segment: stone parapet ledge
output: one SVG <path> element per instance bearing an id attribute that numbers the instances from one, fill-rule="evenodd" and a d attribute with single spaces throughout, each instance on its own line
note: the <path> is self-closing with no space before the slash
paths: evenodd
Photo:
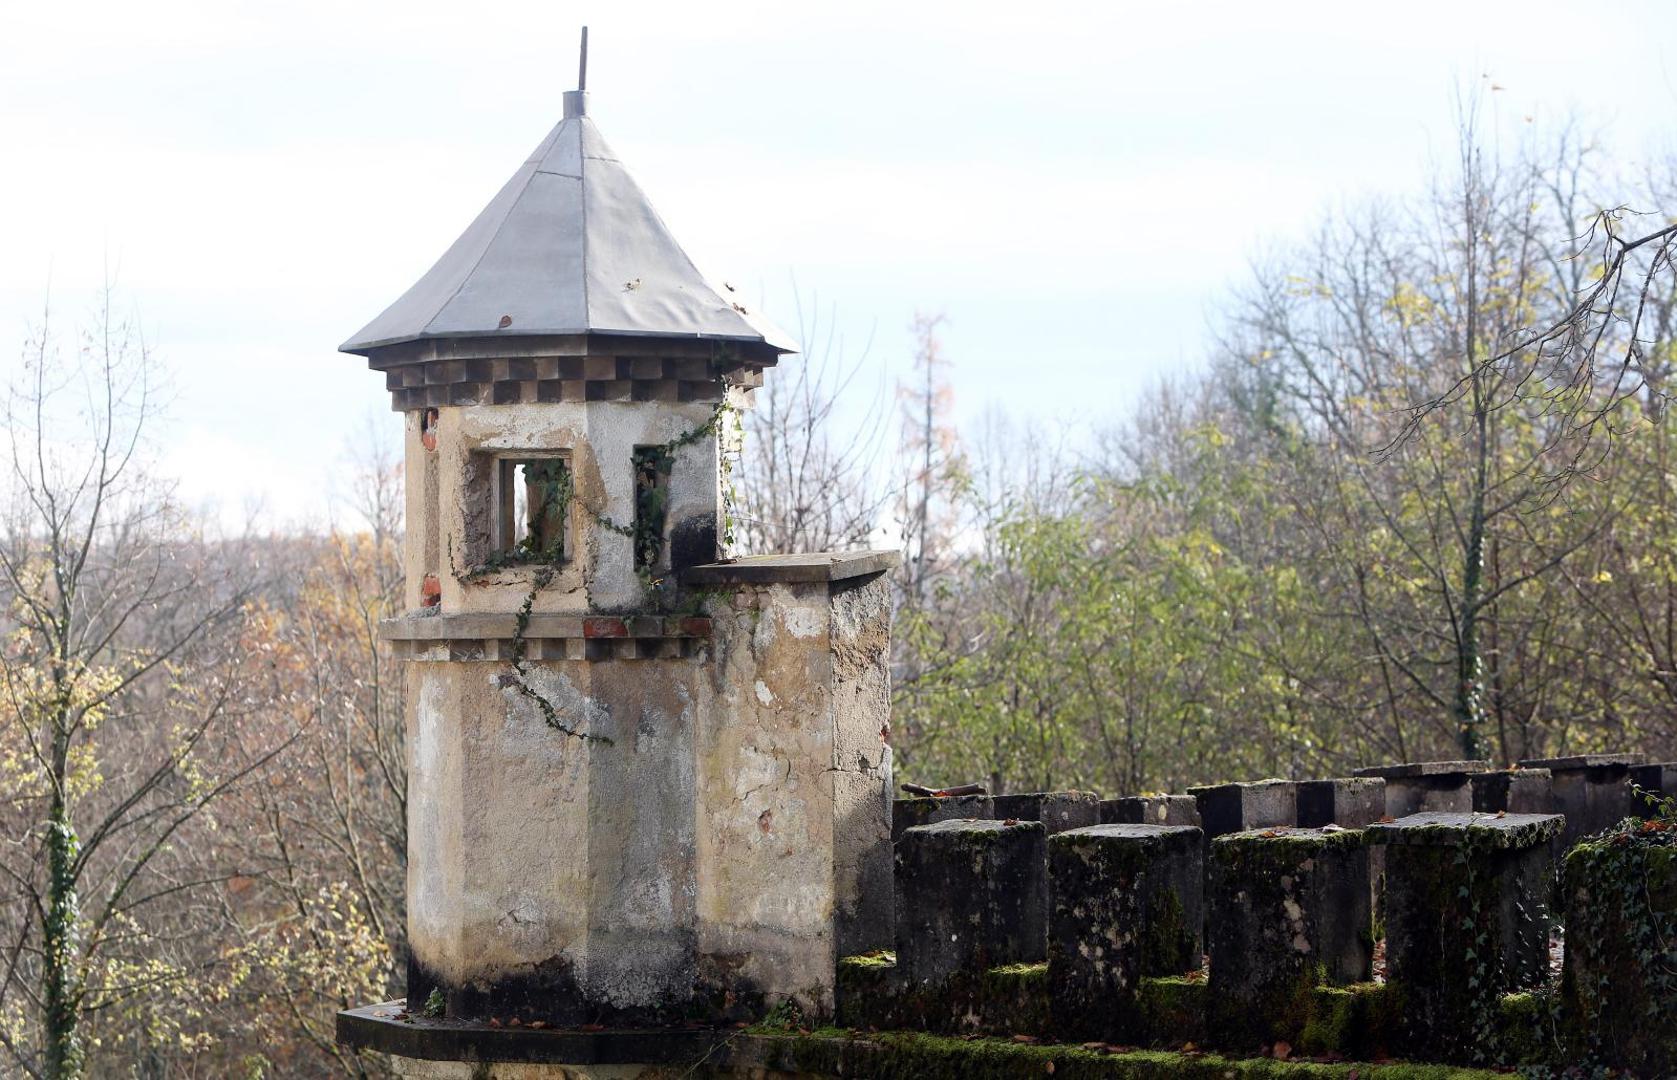
<path id="1" fill-rule="evenodd" d="M 810 1030 L 791 1024 L 762 1023 L 741 1029 L 537 1031 L 375 1015 L 400 1011 L 400 1002 L 339 1013 L 337 1034 L 344 1045 L 396 1054 L 397 1075 L 427 1080 L 576 1080 L 581 1077 L 749 1076 L 754 1077 L 983 1077 L 999 1080 L 1035 1080 L 1046 1075 L 1076 1076 L 1088 1080 L 1151 1080 L 1185 1076 L 1237 1080 L 1270 1080 L 1281 1075 L 1306 1075 L 1327 1080 L 1405 1080 L 1448 1076 L 1456 1080 L 1496 1080 L 1497 1072 L 1354 1060 L 1332 1050 L 1332 1061 L 1298 1065 L 1269 1056 L 1241 1058 L 1194 1050 L 1185 1052 L 1014 1038 L 1023 1030 L 1040 1031 L 1047 1013 L 1021 1014 L 1020 997 L 1036 997 L 1045 1008 L 1045 994 L 1024 993 L 999 977 L 994 991 L 1012 1003 L 1007 1023 L 989 1037 L 932 1034 L 917 1025 L 908 1030 L 865 1030 L 873 1024 Z M 1378 992 L 1353 1010 L 1328 996 L 1347 997 L 1344 991 L 1322 991 L 1319 1028 L 1325 1033 L 1365 1029 L 1366 1013 L 1379 1008 Z M 1201 995 L 1160 992 L 1205 988 L 1173 980 L 1148 980 L 1148 998 L 1158 1002 L 1161 1019 L 1188 1020 Z M 1191 1023 L 1173 1028 L 1168 1044 L 1179 1047 L 1202 1032 Z"/>
<path id="2" fill-rule="evenodd" d="M 1471 780 L 1473 796 L 1473 811 L 1482 813 L 1549 813 L 1554 805 L 1552 774 L 1547 768 L 1516 768 L 1472 775 Z"/>
<path id="3" fill-rule="evenodd" d="M 974 794 L 959 796 L 927 796 L 893 800 L 892 810 L 892 842 L 897 841 L 906 829 L 952 819 L 988 820 L 994 817 L 991 796 Z"/>
<path id="4" fill-rule="evenodd" d="M 1638 787 L 1657 797 L 1677 797 L 1677 762 L 1661 762 L 1648 764 L 1631 766 L 1628 779 Z M 1645 817 L 1652 811 L 1644 801 L 1636 800 L 1635 811 Z"/>
<path id="5" fill-rule="evenodd" d="M 1645 759 L 1640 755 L 1631 753 L 1590 753 L 1564 757 L 1521 760 L 1520 768 L 1550 770 L 1555 809 L 1565 815 L 1566 823 L 1562 838 L 1563 846 L 1570 847 L 1584 837 L 1603 831 L 1639 810 L 1627 782 L 1631 769 Z"/>
<path id="6" fill-rule="evenodd" d="M 1640 764 L 1645 760 L 1642 755 L 1634 753 L 1591 753 L 1563 757 L 1521 760 L 1517 766 L 1528 769 L 1545 768 L 1555 772 L 1570 770 L 1605 768 Z"/>
<path id="7" fill-rule="evenodd" d="M 1389 780 L 1421 777 L 1479 773 L 1489 771 L 1490 763 L 1486 760 L 1462 760 L 1458 761 L 1443 761 L 1411 762 L 1359 768 L 1352 773 L 1357 777 L 1377 777 Z"/>
<path id="8" fill-rule="evenodd" d="M 1196 800 L 1202 827 L 1207 840 L 1226 834 L 1248 830 L 1295 825 L 1297 820 L 1297 782 L 1272 778 L 1255 781 L 1192 787 L 1186 793 Z"/>
<path id="9" fill-rule="evenodd" d="M 1096 793 L 1076 791 L 1055 791 L 998 795 L 993 797 L 993 816 L 999 820 L 1033 821 L 1042 823 L 1049 835 L 1099 824 L 1100 797 Z"/>
<path id="10" fill-rule="evenodd" d="M 1471 776 L 1489 771 L 1490 763 L 1484 760 L 1411 762 L 1354 769 L 1353 777 L 1385 779 L 1386 785 L 1386 814 L 1397 819 L 1425 812 L 1470 812 L 1474 809 Z"/>
<path id="11" fill-rule="evenodd" d="M 1213 989 L 1203 975 L 1141 976 L 1138 995 L 1126 1010 L 1110 1000 L 1109 1023 L 1099 1043 L 1066 1034 L 1064 1017 L 1053 1000 L 1047 964 L 1016 964 L 963 975 L 933 987 L 910 987 L 889 953 L 847 958 L 840 962 L 838 1026 L 849 1031 L 935 1033 L 964 1041 L 992 1036 L 1018 1047 L 1021 1036 L 1048 1052 L 1057 1039 L 1077 1045 L 1170 1048 L 1195 1044 L 1193 1055 L 1178 1058 L 1155 1051 L 1144 1052 L 1152 1069 L 1135 1075 L 1222 1078 L 1241 1056 L 1271 1049 L 1251 1042 L 1239 1028 L 1211 1023 Z M 1316 986 L 1285 1016 L 1266 1017 L 1282 1026 L 1293 1057 L 1315 1057 L 1320 1064 L 1283 1064 L 1270 1057 L 1255 1058 L 1273 1070 L 1257 1075 L 1368 1078 L 1389 1074 L 1369 1060 L 1388 1061 L 1403 1049 L 1396 1042 L 1401 1005 L 1383 983 L 1363 982 L 1345 986 Z M 1549 1061 L 1550 1019 L 1546 1008 L 1533 1015 L 1534 995 L 1514 993 L 1491 1002 L 1508 1064 L 1537 1064 Z M 1449 1066 L 1406 1063 L 1390 1065 L 1393 1078 L 1493 1076 Z M 989 1071 L 932 1073 L 936 1076 L 1004 1075 Z M 893 1076 L 921 1075 L 913 1072 L 893 1072 Z M 1328 1060 L 1345 1064 L 1330 1068 Z"/>
<path id="12" fill-rule="evenodd" d="M 688 566 L 680 571 L 680 580 L 685 585 L 697 587 L 721 587 L 747 585 L 831 583 L 878 574 L 894 569 L 901 561 L 897 551 L 850 551 L 798 554 L 783 554 L 748 556 L 725 561 Z"/>
<path id="13" fill-rule="evenodd" d="M 338 1044 L 416 1061 L 506 1062 L 533 1065 L 687 1065 L 702 1059 L 736 1033 L 733 1028 L 604 1028 L 600 1025 L 564 1028 L 430 1018 L 409 1012 L 403 1000 L 344 1010 L 336 1015 L 335 1033 Z"/>
<path id="14" fill-rule="evenodd" d="M 1197 803 L 1193 796 L 1160 793 L 1101 800 L 1100 805 L 1100 824 L 1138 824 L 1201 827 L 1201 819 Z"/>

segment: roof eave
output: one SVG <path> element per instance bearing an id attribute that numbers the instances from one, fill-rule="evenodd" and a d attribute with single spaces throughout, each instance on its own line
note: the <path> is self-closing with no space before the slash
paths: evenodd
<path id="1" fill-rule="evenodd" d="M 789 341 L 783 344 L 758 335 L 740 335 L 576 328 L 556 329 L 522 328 L 518 330 L 438 332 L 404 335 L 369 341 L 349 340 L 339 346 L 338 352 L 369 357 L 386 348 L 433 340 L 496 340 L 553 337 L 625 338 L 659 339 L 673 341 L 710 341 L 747 345 L 780 355 L 794 354 L 798 352 L 796 344 Z"/>

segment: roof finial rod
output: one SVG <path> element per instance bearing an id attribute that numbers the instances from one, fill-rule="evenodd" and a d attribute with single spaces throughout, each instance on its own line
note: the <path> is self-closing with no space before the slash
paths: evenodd
<path id="1" fill-rule="evenodd" d="M 581 30 L 581 38 L 577 87 L 576 91 L 567 91 L 563 93 L 564 115 L 566 119 L 581 117 L 586 115 L 586 88 L 587 66 L 588 30 L 584 25 Z"/>

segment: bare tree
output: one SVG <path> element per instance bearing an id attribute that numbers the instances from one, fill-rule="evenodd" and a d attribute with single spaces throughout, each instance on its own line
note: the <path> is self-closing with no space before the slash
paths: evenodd
<path id="1" fill-rule="evenodd" d="M 0 1039 L 21 1073 L 58 1080 L 88 1075 L 87 1023 L 203 976 L 214 961 L 192 947 L 203 929 L 152 923 L 163 906 L 226 877 L 194 857 L 188 837 L 222 795 L 271 761 L 288 739 L 243 725 L 251 706 L 241 698 L 237 633 L 248 587 L 213 569 L 224 557 L 178 513 L 168 488 L 146 473 L 144 433 L 156 410 L 156 368 L 136 327 L 114 315 L 108 288 L 90 328 L 69 351 L 59 348 L 48 316 L 27 348 L 23 373 L 5 403 L 12 493 L 0 542 L 0 589 L 5 601 L 4 665 L 0 665 L 0 721 L 7 821 L 0 876 L 7 885 L 0 998 Z"/>
<path id="2" fill-rule="evenodd" d="M 896 523 L 900 533 L 904 560 L 900 577 L 904 602 L 914 607 L 926 603 L 934 579 L 944 568 L 954 544 L 956 525 L 955 499 L 967 484 L 966 464 L 952 416 L 954 393 L 946 371 L 950 365 L 937 332 L 946 320 L 940 315 L 917 314 L 912 324 L 916 342 L 914 382 L 899 386 L 901 407 L 900 454 L 904 477 L 896 498 Z"/>
<path id="3" fill-rule="evenodd" d="M 875 390 L 872 402 L 855 401 L 869 367 L 869 347 L 850 359 L 831 312 L 823 319 L 818 309 L 806 313 L 799 298 L 800 337 L 807 351 L 784 369 L 771 372 L 746 418 L 742 478 L 743 503 L 739 534 L 747 553 L 842 550 L 867 546 L 890 494 L 877 479 L 885 465 L 887 412 L 881 406 L 882 388 Z M 853 423 L 841 407 L 845 404 L 866 409 Z"/>

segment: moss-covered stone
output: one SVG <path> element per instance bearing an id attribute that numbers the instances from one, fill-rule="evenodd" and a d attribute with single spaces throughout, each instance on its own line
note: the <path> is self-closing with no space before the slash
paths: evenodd
<path id="1" fill-rule="evenodd" d="M 1048 982 L 1048 966 L 1044 961 L 1039 963 L 1006 965 L 989 969 L 981 976 L 978 1012 L 983 1030 L 991 1033 L 1024 1034 L 1046 1037 L 1054 1030 L 1053 1011 Z"/>
<path id="2" fill-rule="evenodd" d="M 1560 1033 L 1552 1007 L 1553 991 L 1539 992 L 1521 992 L 1503 995 L 1499 1003 L 1499 1041 L 1500 1063 L 1507 1066 L 1542 1066 L 1555 1062 L 1559 1051 Z"/>
<path id="3" fill-rule="evenodd" d="M 1147 1046 L 1178 1045 L 1185 1041 L 1203 1044 L 1208 1043 L 1206 1023 L 1207 984 L 1203 977 L 1191 976 L 1143 977 L 1138 1003 L 1139 1023 L 1131 1041 Z"/>
<path id="4" fill-rule="evenodd" d="M 1596 1061 L 1648 1075 L 1677 1075 L 1677 822 L 1627 823 L 1597 839 L 1578 845 L 1567 854 L 1564 874 L 1568 937 L 1562 985 L 1563 1014 L 1570 1030 L 1570 1052 L 1580 1060 Z"/>
<path id="5" fill-rule="evenodd" d="M 1348 1080 L 1489 1080 L 1495 1073 L 1435 1065 L 1302 1062 L 1269 1058 L 1230 1058 L 1207 1053 L 1154 1050 L 1109 1052 L 1102 1048 L 1063 1044 L 1029 1044 L 1000 1039 L 969 1040 L 910 1033 L 856 1035 L 835 1031 L 820 1031 L 805 1035 L 754 1035 L 738 1040 L 728 1053 L 729 1065 L 819 1076 L 864 1076 L 880 1080 L 1031 1080 L 1050 1075 L 1057 1080 Z"/>
<path id="6" fill-rule="evenodd" d="M 869 1011 L 877 1002 L 894 998 L 899 990 L 894 953 L 881 951 L 841 959 L 836 966 L 835 983 L 835 1010 L 838 1021 L 842 1024 L 867 1026 Z"/>
<path id="7" fill-rule="evenodd" d="M 1363 982 L 1371 976 L 1371 895 L 1367 854 L 1358 830 L 1271 829 L 1227 835 L 1213 840 L 1208 931 L 1211 957 L 1211 1028 L 1223 1045 L 1242 1050 L 1280 1039 L 1294 1040 L 1311 1016 L 1313 992 L 1318 985 Z"/>
<path id="8" fill-rule="evenodd" d="M 1427 813 L 1369 827 L 1370 840 L 1387 846 L 1385 908 L 1389 986 L 1398 1019 L 1397 1049 L 1408 1055 L 1438 1060 L 1490 1063 L 1501 1060 L 1499 1001 L 1504 993 L 1540 986 L 1548 971 L 1548 904 L 1553 871 L 1549 844 L 1561 825 L 1556 816 Z"/>
<path id="9" fill-rule="evenodd" d="M 1201 966 L 1203 911 L 1202 834 L 1198 828 L 1115 823 L 1068 831 L 1052 837 L 1049 842 L 1050 908 L 1048 943 L 1049 986 L 1058 1031 L 1079 1039 L 1128 1039 L 1141 976 L 1181 974 Z"/>
<path id="10" fill-rule="evenodd" d="M 1388 1056 L 1392 1042 L 1394 1007 L 1385 983 L 1364 982 L 1343 986 L 1319 986 L 1312 992 L 1306 1017 L 1293 1042 L 1301 1053 L 1313 1055 L 1337 1055 L 1349 1058 L 1379 1059 Z"/>
<path id="11" fill-rule="evenodd" d="M 1039 822 L 956 819 L 907 829 L 895 845 L 896 955 L 904 978 L 923 986 L 934 986 L 959 973 L 978 973 L 993 965 L 1044 960 L 1047 899 L 1045 829 Z"/>
<path id="12" fill-rule="evenodd" d="M 956 1034 L 997 1033 L 1047 1036 L 1051 1025 L 1046 962 L 1010 964 L 978 972 L 962 972 L 934 985 L 912 983 L 902 976 L 889 952 L 842 959 L 838 966 L 837 1022 L 855 1029 L 902 1029 Z"/>
<path id="13" fill-rule="evenodd" d="M 906 829 L 953 819 L 989 819 L 993 817 L 991 797 L 987 795 L 969 795 L 940 797 L 917 797 L 894 800 L 892 810 L 892 841 L 898 840 Z"/>

